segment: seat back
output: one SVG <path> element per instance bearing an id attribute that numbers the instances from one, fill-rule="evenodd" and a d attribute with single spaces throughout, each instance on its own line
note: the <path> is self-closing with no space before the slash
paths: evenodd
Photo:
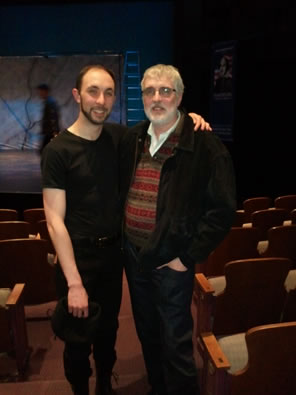
<path id="1" fill-rule="evenodd" d="M 290 259 L 294 268 L 296 268 L 296 225 L 292 225 L 288 226 L 280 225 L 282 226 L 277 226 L 273 227 L 268 230 L 268 247 L 266 251 L 261 256 L 268 257 L 285 257 Z"/>
<path id="2" fill-rule="evenodd" d="M 294 209 L 290 212 L 290 216 L 291 222 L 292 224 L 296 224 L 296 209 Z"/>
<path id="3" fill-rule="evenodd" d="M 246 216 L 244 210 L 236 210 L 235 214 L 235 218 L 233 223 L 232 226 L 233 227 L 239 227 L 243 226 L 243 224 L 247 222 L 246 220 Z"/>
<path id="4" fill-rule="evenodd" d="M 243 208 L 245 212 L 246 222 L 251 222 L 251 214 L 256 211 L 259 210 L 271 208 L 273 203 L 271 198 L 266 196 L 263 197 L 254 197 L 247 199 L 246 198 L 243 202 Z"/>
<path id="5" fill-rule="evenodd" d="M 278 208 L 282 208 L 288 210 L 286 211 L 290 212 L 294 209 L 296 209 L 296 195 L 292 195 L 285 195 L 275 198 L 274 202 L 274 206 Z"/>
<path id="6" fill-rule="evenodd" d="M 0 289 L 0 299 L 2 299 L 2 303 L 0 303 L 0 358 L 5 358 L 6 353 L 15 358 L 19 377 L 19 380 L 23 378 L 28 361 L 30 350 L 28 345 L 28 341 L 25 317 L 23 295 L 25 284 L 15 284 L 12 289 L 7 288 L 3 289 Z M 6 373 L 1 370 L 1 374 Z M 7 365 L 4 363 L 0 366 Z M 13 373 L 15 376 L 15 369 Z"/>
<path id="7" fill-rule="evenodd" d="M 294 321 L 296 320 L 296 288 L 294 289 L 289 291 L 287 297 L 287 299 L 283 313 L 283 317 L 282 318 L 283 322 Z"/>
<path id="8" fill-rule="evenodd" d="M 50 236 L 48 231 L 46 219 L 37 222 L 36 227 L 36 228 L 42 239 L 48 240 L 50 247 L 50 248 L 49 252 L 55 254 L 55 250 Z"/>
<path id="9" fill-rule="evenodd" d="M 256 258 L 260 256 L 257 250 L 257 246 L 260 238 L 259 235 L 259 230 L 253 227 L 248 228 L 238 227 L 232 227 L 224 239 L 209 256 L 205 264 L 204 272 L 206 276 L 215 276 L 224 274 L 224 267 L 227 262 L 240 259 Z"/>
<path id="10" fill-rule="evenodd" d="M 10 334 L 10 327 L 8 318 L 8 314 L 6 306 L 6 302 L 11 292 L 11 288 L 0 288 L 0 353 L 3 352 L 9 352 L 13 351 L 13 345 L 12 340 Z"/>
<path id="11" fill-rule="evenodd" d="M 225 269 L 226 286 L 223 292 L 215 297 L 215 304 L 212 330 L 215 335 L 222 335 L 243 332 L 254 326 L 264 324 L 275 323 L 280 321 L 286 298 L 287 293 L 284 284 L 291 266 L 291 261 L 286 258 L 259 258 L 253 259 L 239 260 L 227 263 Z"/>
<path id="12" fill-rule="evenodd" d="M 260 233 L 260 240 L 266 240 L 268 237 L 267 233 L 271 227 L 283 225 L 283 222 L 289 219 L 289 212 L 284 209 L 280 208 L 272 209 L 259 210 L 252 213 L 251 217 L 251 221 L 253 226 L 259 229 Z"/>
<path id="13" fill-rule="evenodd" d="M 30 225 L 28 222 L 22 221 L 0 221 L 0 240 L 10 239 L 23 238 L 28 238 L 30 233 Z"/>
<path id="14" fill-rule="evenodd" d="M 265 394 L 272 395 L 291 395 L 296 393 L 296 377 L 295 373 L 296 359 L 296 321 L 289 323 L 284 323 L 255 327 L 249 330 L 246 335 L 246 339 L 249 361 L 247 367 L 234 375 L 231 375 L 230 390 L 230 395 L 261 395 Z"/>
<path id="15" fill-rule="evenodd" d="M 18 211 L 14 209 L 0 209 L 0 221 L 14 221 L 18 220 Z"/>
<path id="16" fill-rule="evenodd" d="M 37 222 L 41 220 L 45 219 L 45 215 L 44 208 L 30 208 L 32 209 L 27 209 L 23 211 L 23 219 L 31 224 L 31 228 L 30 232 L 33 234 L 37 234 Z"/>
<path id="17" fill-rule="evenodd" d="M 15 282 L 25 283 L 26 287 L 24 293 L 24 299 L 25 305 L 34 305 L 52 301 L 56 299 L 54 280 L 54 268 L 48 262 L 47 257 L 49 248 L 47 240 L 39 239 L 14 239 L 10 240 L 0 240 L 0 254 L 1 258 L 0 265 L 0 286 L 5 286 L 12 287 Z"/>

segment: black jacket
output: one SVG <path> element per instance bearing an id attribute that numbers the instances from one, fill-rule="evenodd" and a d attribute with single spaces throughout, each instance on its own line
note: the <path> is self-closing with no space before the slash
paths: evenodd
<path id="1" fill-rule="evenodd" d="M 187 266 L 204 261 L 210 253 L 223 239 L 232 225 L 236 208 L 235 177 L 231 158 L 227 149 L 213 132 L 194 132 L 191 117 L 182 114 L 178 127 L 182 127 L 179 144 L 172 156 L 166 160 L 163 166 L 160 178 L 157 205 L 156 226 L 147 243 L 138 256 L 142 271 L 150 270 L 168 262 L 177 257 Z M 126 194 L 141 153 L 149 125 L 147 120 L 129 130 L 124 140 L 122 169 L 128 176 L 123 187 Z"/>

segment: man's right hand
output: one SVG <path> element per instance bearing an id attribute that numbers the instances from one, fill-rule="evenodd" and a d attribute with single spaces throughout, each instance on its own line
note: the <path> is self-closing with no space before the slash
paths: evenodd
<path id="1" fill-rule="evenodd" d="M 85 289 L 82 284 L 73 285 L 69 286 L 68 295 L 68 310 L 71 315 L 72 313 L 74 317 L 83 318 L 89 317 L 88 316 L 88 295 Z"/>

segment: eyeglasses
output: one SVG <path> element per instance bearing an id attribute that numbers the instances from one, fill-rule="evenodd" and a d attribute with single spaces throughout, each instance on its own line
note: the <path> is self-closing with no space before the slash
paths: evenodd
<path id="1" fill-rule="evenodd" d="M 171 93 L 176 92 L 176 89 L 171 88 L 167 87 L 161 87 L 158 89 L 153 88 L 155 87 L 148 87 L 142 91 L 142 93 L 144 96 L 152 98 L 155 94 L 157 92 L 158 92 L 160 97 L 167 98 L 168 98 L 173 94 Z"/>

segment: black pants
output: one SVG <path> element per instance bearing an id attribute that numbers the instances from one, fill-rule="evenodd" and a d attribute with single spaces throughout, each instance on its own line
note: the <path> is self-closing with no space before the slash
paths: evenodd
<path id="1" fill-rule="evenodd" d="M 92 373 L 90 366 L 89 356 L 93 351 L 93 357 L 95 361 L 99 376 L 104 377 L 111 375 L 116 358 L 115 344 L 118 325 L 118 316 L 120 308 L 122 292 L 122 277 L 123 259 L 121 250 L 116 244 L 105 248 L 99 248 L 94 246 L 86 248 L 74 248 L 76 263 L 84 285 L 90 299 L 100 304 L 102 310 L 101 313 L 99 330 L 93 344 L 84 343 L 86 344 L 65 343 L 64 354 L 64 363 L 65 375 L 67 379 L 71 384 L 76 385 L 86 382 Z M 56 277 L 57 291 L 59 298 L 68 294 L 68 288 L 63 274 L 59 265 L 57 265 Z"/>
<path id="2" fill-rule="evenodd" d="M 149 381 L 153 389 L 159 394 L 188 394 L 192 395 L 198 394 L 197 379 L 197 373 L 193 353 L 192 333 L 193 327 L 191 308 L 194 274 L 195 269 L 191 268 L 184 272 L 178 272 L 166 267 L 143 274 L 138 270 L 137 251 L 127 242 L 126 249 L 128 257 L 125 267 L 131 298 L 133 312 L 138 336 L 141 343 Z"/>

